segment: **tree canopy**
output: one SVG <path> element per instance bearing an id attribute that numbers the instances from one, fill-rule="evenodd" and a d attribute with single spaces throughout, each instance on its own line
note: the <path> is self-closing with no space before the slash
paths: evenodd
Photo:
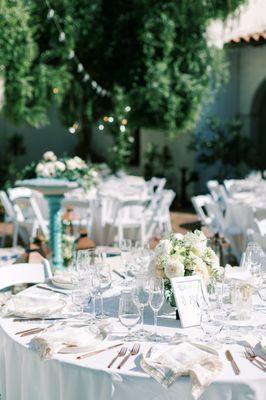
<path id="1" fill-rule="evenodd" d="M 92 125 L 104 116 L 121 109 L 121 91 L 124 104 L 131 106 L 130 121 L 129 128 L 155 126 L 173 133 L 193 127 L 199 115 L 202 98 L 210 87 L 219 84 L 224 70 L 222 52 L 207 45 L 206 28 L 211 18 L 220 17 L 224 18 L 241 4 L 243 0 L 95 0 L 0 0 L 0 63 L 5 79 L 5 102 L 3 114 L 16 123 L 25 122 L 38 128 L 49 122 L 49 113 L 52 102 L 57 102 L 63 122 L 68 128 L 78 121 L 80 133 L 80 154 L 89 151 L 89 138 Z M 97 82 L 103 90 L 94 89 Z M 105 89 L 110 95 L 103 96 Z M 86 74 L 90 76 L 89 80 L 84 79 Z M 64 35 L 58 31 L 58 24 Z"/>

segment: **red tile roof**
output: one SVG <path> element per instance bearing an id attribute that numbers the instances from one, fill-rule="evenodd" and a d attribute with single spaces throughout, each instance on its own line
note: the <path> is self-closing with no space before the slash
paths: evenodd
<path id="1" fill-rule="evenodd" d="M 240 36 L 230 39 L 227 42 L 227 44 L 246 43 L 254 43 L 264 41 L 266 40 L 266 30 L 265 30 L 261 32 L 257 32 Z"/>

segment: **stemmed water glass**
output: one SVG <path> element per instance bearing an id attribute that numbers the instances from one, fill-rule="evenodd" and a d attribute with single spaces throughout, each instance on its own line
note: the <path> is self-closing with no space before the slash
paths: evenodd
<path id="1" fill-rule="evenodd" d="M 121 323 L 124 326 L 128 329 L 128 333 L 125 339 L 129 341 L 134 340 L 133 335 L 132 337 L 131 329 L 135 326 L 136 326 L 139 321 L 140 317 L 140 314 L 139 309 L 134 302 L 132 296 L 132 291 L 128 289 L 129 290 L 126 290 L 122 291 L 119 302 L 119 307 L 118 316 Z"/>
<path id="2" fill-rule="evenodd" d="M 96 265 L 91 273 L 92 288 L 93 308 L 93 313 L 96 317 L 103 319 L 109 315 L 104 313 L 103 297 L 103 293 L 110 288 L 112 280 L 111 277 L 111 271 L 110 267 L 108 263 L 107 264 L 104 256 L 100 256 Z M 99 298 L 100 302 L 100 314 L 96 315 L 96 298 Z"/>
<path id="3" fill-rule="evenodd" d="M 149 304 L 152 309 L 154 313 L 154 330 L 151 336 L 150 337 L 151 340 L 156 341 L 162 341 L 163 338 L 159 335 L 157 333 L 157 322 L 158 312 L 161 308 L 163 304 L 164 300 L 164 280 L 161 278 L 152 278 L 151 280 L 150 278 L 149 289 Z"/>
<path id="4" fill-rule="evenodd" d="M 129 279 L 130 261 L 131 263 L 132 256 L 131 252 L 132 248 L 132 241 L 129 239 L 124 239 L 120 241 L 119 246 L 121 251 L 121 255 L 125 271 L 126 275 L 126 277 L 125 284 L 128 285 Z"/>
<path id="5" fill-rule="evenodd" d="M 245 256 L 245 265 L 250 272 L 252 276 L 253 280 L 253 284 L 256 288 L 261 284 L 262 278 L 263 273 L 262 275 L 263 264 L 265 257 L 265 255 L 261 247 L 255 242 L 249 242 L 246 249 Z"/>
<path id="6" fill-rule="evenodd" d="M 144 328 L 144 308 L 148 305 L 149 301 L 149 280 L 147 275 L 138 275 L 135 280 L 133 286 L 132 292 L 133 300 L 135 304 L 139 309 L 141 317 L 141 327 L 139 331 L 137 333 L 139 338 L 141 339 L 145 339 L 145 338 L 148 333 Z"/>

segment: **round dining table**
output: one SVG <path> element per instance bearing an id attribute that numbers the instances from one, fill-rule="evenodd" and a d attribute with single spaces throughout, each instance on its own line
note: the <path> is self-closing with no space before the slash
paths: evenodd
<path id="1" fill-rule="evenodd" d="M 161 346 L 148 341 L 140 342 L 140 351 L 138 355 L 130 358 L 122 369 L 118 370 L 115 363 L 111 368 L 107 368 L 110 361 L 117 353 L 117 348 L 109 350 L 88 358 L 77 359 L 77 354 L 56 354 L 52 359 L 42 360 L 37 352 L 29 347 L 31 336 L 22 337 L 15 334 L 19 331 L 40 324 L 39 322 L 14 321 L 13 317 L 0 318 L 0 400 L 137 400 L 192 400 L 190 379 L 187 375 L 180 377 L 167 389 L 142 370 L 140 363 L 141 357 L 149 350 L 152 345 Z M 266 374 L 245 358 L 242 342 L 236 344 L 228 345 L 219 344 L 217 351 L 223 363 L 223 369 L 216 378 L 205 390 L 200 399 L 205 400 L 265 400 L 266 386 Z M 122 278 L 114 274 L 112 287 L 105 292 L 104 301 L 104 308 L 109 314 L 109 321 L 112 327 L 111 336 L 116 340 L 123 341 L 125 330 L 117 319 L 119 297 L 121 290 L 125 284 Z M 179 321 L 174 317 L 175 313 L 165 312 L 164 305 L 158 320 L 158 332 L 170 336 L 177 333 L 191 337 L 194 342 L 203 335 L 200 327 L 181 329 Z M 228 348 L 231 352 L 240 369 L 240 375 L 235 375 L 231 365 L 225 357 L 225 352 Z M 144 314 L 145 328 L 152 332 L 153 328 L 153 312 L 147 307 Z M 18 294 L 22 296 L 31 293 L 43 295 L 46 290 L 33 286 Z M 258 321 L 265 324 L 265 309 L 251 318 L 258 326 Z M 68 296 L 46 291 L 47 296 L 64 297 Z M 242 332 L 245 327 L 250 328 L 251 322 L 247 321 L 242 328 Z M 119 270 L 119 262 L 111 261 Z M 134 343 L 124 343 L 130 349 Z"/>

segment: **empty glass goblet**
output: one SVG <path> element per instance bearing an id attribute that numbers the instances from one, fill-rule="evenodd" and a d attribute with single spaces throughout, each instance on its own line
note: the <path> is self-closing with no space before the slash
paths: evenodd
<path id="1" fill-rule="evenodd" d="M 128 289 L 129 290 L 123 290 L 120 297 L 119 304 L 118 316 L 121 323 L 124 326 L 128 329 L 128 333 L 125 339 L 129 341 L 134 340 L 131 331 L 134 326 L 136 326 L 139 321 L 140 317 L 140 314 L 139 309 L 134 302 L 132 296 L 132 291 Z"/>
<path id="2" fill-rule="evenodd" d="M 163 340 L 161 336 L 157 334 L 157 322 L 158 312 L 161 308 L 163 304 L 164 300 L 164 280 L 161 278 L 152 278 L 151 280 L 150 278 L 149 289 L 149 304 L 152 309 L 154 313 L 154 329 L 153 333 L 150 337 L 151 340 L 155 341 L 159 341 Z"/>

